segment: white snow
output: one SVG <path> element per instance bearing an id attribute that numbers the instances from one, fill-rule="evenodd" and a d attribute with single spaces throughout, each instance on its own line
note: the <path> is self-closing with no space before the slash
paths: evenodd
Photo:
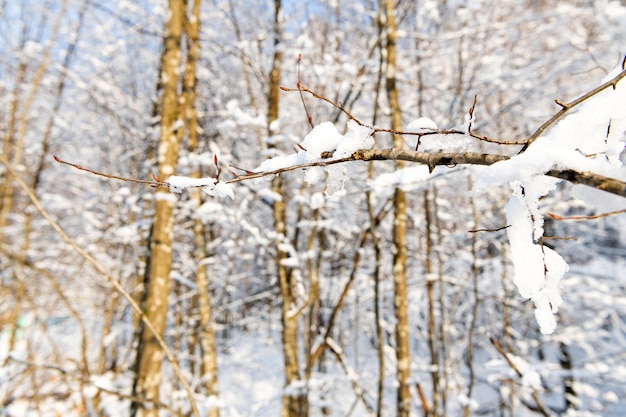
<path id="1" fill-rule="evenodd" d="M 229 197 L 234 200 L 234 192 L 231 184 L 226 183 L 222 181 L 219 181 L 214 184 L 203 187 L 202 190 L 206 193 L 211 196 L 218 197 Z"/>
<path id="2" fill-rule="evenodd" d="M 264 161 L 253 171 L 258 172 L 269 172 L 308 163 L 323 161 L 322 154 L 327 152 L 332 153 L 331 157 L 324 160 L 334 160 L 348 157 L 358 150 L 371 148 L 374 144 L 371 128 L 360 125 L 351 119 L 347 124 L 347 133 L 343 136 L 332 122 L 324 122 L 314 127 L 306 136 L 300 144 L 299 149 L 295 154 L 277 156 Z M 348 167 L 345 163 L 340 166 L 333 165 L 326 167 L 308 167 L 305 174 L 305 181 L 310 185 L 318 184 L 326 178 L 326 195 L 332 195 L 343 188 L 347 175 Z"/>
<path id="3" fill-rule="evenodd" d="M 374 144 L 374 139 L 372 136 L 372 128 L 361 126 L 352 120 L 347 123 L 348 131 L 342 138 L 342 139 L 337 146 L 334 158 L 338 159 L 348 157 L 358 150 L 363 149 L 370 149 Z"/>
<path id="4" fill-rule="evenodd" d="M 182 176 L 170 176 L 167 180 L 163 181 L 168 185 L 171 192 L 176 193 L 180 193 L 184 190 L 191 188 L 200 188 L 210 196 L 221 197 L 229 197 L 234 200 L 234 192 L 231 185 L 222 181 L 218 181 L 214 178 L 194 178 Z"/>
<path id="5" fill-rule="evenodd" d="M 425 133 L 437 131 L 438 127 L 436 123 L 432 120 L 426 117 L 421 117 L 408 124 L 407 131 L 417 133 Z"/>
<path id="6" fill-rule="evenodd" d="M 203 187 L 215 184 L 215 178 L 194 178 L 182 176 L 171 176 L 164 181 L 169 187 L 170 191 L 174 193 L 180 193 L 184 190 L 191 188 Z"/>

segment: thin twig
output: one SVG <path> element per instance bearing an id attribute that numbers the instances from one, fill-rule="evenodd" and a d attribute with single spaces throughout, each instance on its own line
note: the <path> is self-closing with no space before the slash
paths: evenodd
<path id="1" fill-rule="evenodd" d="M 510 225 L 506 225 L 501 227 L 493 229 L 485 229 L 487 228 L 479 229 L 475 229 L 467 231 L 470 233 L 485 232 L 495 232 L 503 230 L 508 228 L 512 226 Z"/>
<path id="2" fill-rule="evenodd" d="M 342 105 L 324 96 L 318 94 L 312 90 L 302 84 L 298 84 L 297 88 L 293 88 L 282 86 L 280 88 L 282 91 L 289 92 L 297 91 L 300 95 L 302 92 L 306 92 L 310 94 L 315 98 L 326 102 L 330 104 L 334 107 L 338 109 L 346 115 L 350 119 L 354 121 L 358 124 L 365 127 L 373 127 L 364 123 L 355 117 Z"/>
<path id="3" fill-rule="evenodd" d="M 600 214 L 583 216 L 560 216 L 554 213 L 547 213 L 552 219 L 561 221 L 562 220 L 588 220 L 597 219 L 614 215 L 626 213 L 626 209 L 621 209 L 623 210 L 619 210 Z"/>
<path id="4" fill-rule="evenodd" d="M 299 54 L 297 62 L 297 74 L 298 76 L 297 87 L 299 91 L 301 100 L 305 113 L 307 117 L 307 120 L 311 128 L 314 128 L 313 120 L 308 108 L 301 89 L 302 85 L 301 80 L 301 68 L 302 54 Z"/>
<path id="5" fill-rule="evenodd" d="M 302 96 L 302 92 L 310 93 L 315 98 L 324 101 L 328 103 L 342 112 L 351 120 L 364 127 L 370 128 L 375 133 L 389 133 L 394 135 L 415 136 L 419 137 L 439 134 L 442 135 L 468 135 L 476 139 L 487 142 L 504 145 L 522 145 L 526 143 L 526 140 L 519 140 L 511 141 L 491 138 L 470 132 L 466 132 L 454 129 L 441 130 L 437 130 L 429 132 L 420 132 L 396 130 L 379 127 L 365 123 L 350 113 L 343 105 L 317 93 L 309 88 L 298 82 L 297 87 L 293 88 L 281 86 L 280 89 L 286 92 L 298 92 Z M 302 97 L 303 105 L 305 100 Z"/>
<path id="6" fill-rule="evenodd" d="M 56 162 L 70 166 L 82 171 L 84 171 L 95 175 L 104 177 L 109 179 L 113 179 L 122 181 L 135 183 L 148 184 L 154 187 L 162 186 L 166 187 L 170 186 L 167 183 L 159 181 L 155 176 L 155 180 L 146 180 L 136 179 L 118 176 L 97 171 L 75 164 L 61 159 L 56 155 L 52 155 Z"/>

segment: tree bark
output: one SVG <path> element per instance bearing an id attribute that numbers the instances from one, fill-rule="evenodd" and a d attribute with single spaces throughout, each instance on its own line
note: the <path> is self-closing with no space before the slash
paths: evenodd
<path id="1" fill-rule="evenodd" d="M 397 187 L 394 193 L 394 206 L 393 239 L 394 245 L 393 272 L 395 292 L 394 297 L 394 306 L 396 318 L 396 336 L 397 382 L 398 386 L 397 395 L 397 417 L 408 417 L 410 412 L 411 399 L 408 382 L 410 373 L 409 330 L 407 307 L 406 238 L 406 225 L 407 221 L 406 208 L 406 193 Z M 390 0 L 385 0 L 385 9 L 387 36 L 386 51 L 386 90 L 391 112 L 391 128 L 395 131 L 402 131 L 402 120 L 396 83 L 396 45 L 397 33 L 395 19 L 394 1 Z M 404 140 L 401 135 L 393 134 L 393 148 L 402 149 Z M 401 170 L 404 166 L 404 161 L 396 161 L 396 168 Z"/>
<path id="2" fill-rule="evenodd" d="M 169 18 L 167 23 L 162 58 L 162 71 L 160 75 L 162 85 L 160 133 L 158 152 L 158 177 L 163 179 L 175 174 L 179 150 L 183 129 L 178 122 L 180 118 L 179 99 L 179 70 L 181 62 L 181 42 L 185 13 L 185 0 L 169 0 Z M 170 198 L 168 189 L 161 187 L 155 193 L 155 207 L 150 248 L 149 277 L 146 290 L 147 294 L 144 311 L 160 334 L 164 333 L 166 325 L 172 254 L 174 200 Z M 149 329 L 143 327 L 138 348 L 136 374 L 132 394 L 158 402 L 163 354 L 156 339 Z M 159 411 L 154 408 L 146 408 L 144 404 L 136 402 L 131 405 L 131 416 L 156 417 Z"/>
<path id="3" fill-rule="evenodd" d="M 196 271 L 197 301 L 199 316 L 198 326 L 201 355 L 201 370 L 204 389 L 208 396 L 218 396 L 217 351 L 212 316 L 212 306 L 209 293 L 209 276 L 206 265 L 202 262 L 208 255 L 206 248 L 205 226 L 200 219 L 196 218 L 194 222 L 194 235 L 195 259 L 198 265 Z M 187 47 L 187 59 L 183 76 L 183 102 L 182 106 L 188 133 L 188 147 L 190 155 L 197 152 L 199 144 L 198 137 L 198 119 L 195 105 L 196 91 L 196 64 L 199 58 L 199 52 L 200 8 L 201 0 L 194 0 L 191 11 L 191 17 L 186 21 Z M 190 197 L 199 208 L 202 204 L 202 192 L 200 188 L 196 188 L 190 191 Z M 219 417 L 219 408 L 215 407 L 207 411 L 207 417 Z M 203 175 L 199 167 L 192 172 L 190 176 L 194 178 L 199 178 Z"/>
<path id="4" fill-rule="evenodd" d="M 273 179 L 271 187 L 273 192 L 283 197 L 274 201 L 272 208 L 274 229 L 276 236 L 275 245 L 276 249 L 275 262 L 281 294 L 282 309 L 281 313 L 285 380 L 286 390 L 283 395 L 281 416 L 286 417 L 302 417 L 308 415 L 307 392 L 294 392 L 294 384 L 301 380 L 298 356 L 298 320 L 299 314 L 294 314 L 295 308 L 291 294 L 292 276 L 290 269 L 281 262 L 289 255 L 281 248 L 287 239 L 286 197 L 281 177 L 277 176 Z M 281 68 L 283 56 L 281 43 L 282 39 L 282 7 L 281 0 L 274 0 L 274 44 L 275 48 L 269 80 L 268 103 L 268 134 L 273 135 L 272 123 L 279 118 L 279 101 Z"/>

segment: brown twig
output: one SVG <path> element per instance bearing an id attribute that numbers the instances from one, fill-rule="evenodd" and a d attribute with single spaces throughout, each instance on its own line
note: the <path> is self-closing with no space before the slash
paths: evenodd
<path id="1" fill-rule="evenodd" d="M 339 103 L 337 103 L 330 99 L 324 96 L 318 94 L 312 90 L 300 83 L 298 83 L 297 88 L 293 88 L 282 86 L 279 88 L 283 91 L 288 92 L 298 91 L 297 92 L 302 95 L 302 91 L 311 94 L 315 98 L 326 102 L 338 109 L 346 115 L 350 119 L 355 121 L 359 125 L 372 128 L 373 127 L 364 123 L 352 115 L 344 106 Z"/>
<path id="2" fill-rule="evenodd" d="M 506 225 L 501 227 L 493 229 L 485 229 L 487 228 L 479 229 L 475 229 L 467 231 L 470 233 L 485 232 L 495 232 L 503 230 L 508 228 L 512 226 L 510 225 Z"/>
<path id="3" fill-rule="evenodd" d="M 308 108 L 301 89 L 302 85 L 301 80 L 301 68 L 302 54 L 299 53 L 297 63 L 297 73 L 298 77 L 297 86 L 304 110 L 307 117 L 307 121 L 312 129 L 314 126 L 313 120 Z"/>
<path id="4" fill-rule="evenodd" d="M 504 145 L 523 145 L 527 143 L 527 140 L 507 140 L 490 138 L 486 136 L 480 135 L 473 132 L 469 132 L 468 134 L 472 137 L 481 141 L 497 144 Z"/>
<path id="5" fill-rule="evenodd" d="M 147 184 L 154 187 L 163 186 L 168 187 L 168 184 L 161 181 L 155 176 L 153 175 L 154 180 L 143 180 L 137 179 L 118 176 L 97 171 L 60 159 L 57 155 L 52 155 L 56 162 L 76 168 L 76 169 L 90 173 L 94 175 L 101 176 L 109 179 L 113 179 L 127 182 Z"/>
<path id="6" fill-rule="evenodd" d="M 588 220 L 597 219 L 614 215 L 626 213 L 626 209 L 621 209 L 623 210 L 619 210 L 600 214 L 583 216 L 561 216 L 554 213 L 547 213 L 552 219 L 561 221 L 562 220 Z"/>

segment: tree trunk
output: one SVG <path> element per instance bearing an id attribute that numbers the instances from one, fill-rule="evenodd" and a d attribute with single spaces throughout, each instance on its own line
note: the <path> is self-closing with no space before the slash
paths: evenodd
<path id="1" fill-rule="evenodd" d="M 282 335 L 284 362 L 285 382 L 286 391 L 283 395 L 281 416 L 286 417 L 302 417 L 308 415 L 307 392 L 293 392 L 294 384 L 301 380 L 298 356 L 298 314 L 293 314 L 294 306 L 291 292 L 292 282 L 292 275 L 290 269 L 281 262 L 287 257 L 287 253 L 280 248 L 287 238 L 286 197 L 281 177 L 277 175 L 272 182 L 272 191 L 283 197 L 275 201 L 272 206 L 274 228 L 276 235 L 276 252 L 275 261 L 280 289 L 282 305 Z M 271 123 L 279 118 L 279 88 L 283 55 L 280 43 L 282 39 L 282 21 L 281 0 L 275 0 L 274 5 L 275 10 L 274 33 L 274 44 L 275 48 L 269 82 L 268 101 L 268 135 L 276 134 L 272 129 Z"/>
<path id="2" fill-rule="evenodd" d="M 406 193 L 397 187 L 394 194 L 394 209 L 393 238 L 394 246 L 393 271 L 395 292 L 394 299 L 394 304 L 396 319 L 396 342 L 397 376 L 398 389 L 397 394 L 397 417 L 409 417 L 411 399 L 408 382 L 410 371 L 409 333 L 407 306 L 406 269 Z M 386 90 L 391 112 L 391 129 L 397 131 L 402 130 L 402 120 L 396 84 L 396 41 L 397 37 L 394 4 L 392 0 L 385 0 L 385 8 L 387 35 L 386 52 Z M 404 141 L 401 135 L 393 135 L 393 148 L 402 148 Z M 399 160 L 396 164 L 396 169 L 403 169 L 404 163 Z"/>
<path id="3" fill-rule="evenodd" d="M 181 40 L 185 15 L 185 0 L 169 0 L 169 14 L 164 41 L 161 78 L 162 86 L 160 132 L 158 154 L 158 178 L 165 179 L 175 174 L 181 138 L 183 130 L 177 123 L 180 117 L 178 84 L 179 85 L 179 69 L 181 61 Z M 144 310 L 158 332 L 162 335 L 165 330 L 169 291 L 172 253 L 174 201 L 169 196 L 169 190 L 162 187 L 155 192 L 155 207 L 150 248 L 149 278 L 147 285 L 147 294 Z M 153 401 L 158 401 L 163 353 L 150 329 L 143 328 L 141 334 L 137 355 L 137 368 L 133 389 L 133 394 Z M 146 404 L 136 402 L 131 405 L 131 415 L 156 417 L 159 411 L 153 407 L 146 408 Z"/>
<path id="4" fill-rule="evenodd" d="M 212 307 L 209 294 L 209 286 L 207 268 L 202 262 L 208 255 L 206 250 L 205 227 L 201 220 L 196 218 L 194 222 L 194 235 L 195 259 L 198 265 L 196 272 L 197 300 L 199 315 L 199 335 L 201 354 L 201 370 L 204 389 L 208 396 L 218 396 L 217 354 L 215 336 L 212 317 Z M 196 152 L 198 148 L 198 120 L 195 104 L 196 66 L 199 56 L 200 4 L 202 0 L 194 0 L 191 11 L 191 16 L 186 23 L 187 43 L 187 59 L 183 77 L 183 110 L 188 132 L 188 148 L 190 153 Z M 194 188 L 190 193 L 190 197 L 199 208 L 202 203 L 202 192 L 200 188 Z M 219 417 L 219 408 L 208 409 L 207 417 Z M 191 173 L 191 177 L 200 178 L 202 174 L 199 167 Z"/>

